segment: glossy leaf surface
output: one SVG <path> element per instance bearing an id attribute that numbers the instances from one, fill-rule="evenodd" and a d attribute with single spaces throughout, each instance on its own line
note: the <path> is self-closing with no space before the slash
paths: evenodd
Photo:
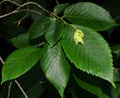
<path id="1" fill-rule="evenodd" d="M 116 25 L 115 21 L 112 18 L 108 12 L 103 8 L 95 4 L 87 2 L 83 2 L 85 3 L 77 3 L 72 5 L 65 10 L 64 15 L 69 21 L 75 24 L 81 25 L 92 28 L 98 31 L 106 30 Z"/>
<path id="2" fill-rule="evenodd" d="M 57 45 L 52 48 L 48 45 L 46 45 L 43 49 L 43 57 L 41 59 L 41 66 L 44 72 L 46 77 L 58 91 L 59 93 L 62 97 L 63 98 L 63 94 L 66 86 L 68 82 L 70 73 L 70 67 L 68 63 L 69 62 L 67 62 L 61 47 L 60 45 Z"/>
<path id="3" fill-rule="evenodd" d="M 10 55 L 9 55 L 4 64 L 2 70 L 2 83 L 8 80 L 14 79 L 20 76 L 26 72 L 32 67 L 36 64 L 40 57 L 40 49 L 38 48 L 32 47 L 28 47 L 26 48 L 22 48 L 15 51 Z"/>
<path id="4" fill-rule="evenodd" d="M 105 41 L 101 35 L 100 35 L 95 31 L 91 29 L 81 26 L 76 26 L 76 28 L 82 30 L 84 34 L 84 45 L 80 44 L 76 44 L 73 36 L 75 31 L 69 26 L 67 26 L 66 29 L 63 30 L 64 36 L 63 34 L 62 45 L 66 55 L 75 66 L 79 69 L 86 72 L 104 79 L 109 81 L 110 82 L 114 85 L 113 78 L 113 72 L 112 59 L 111 52 L 106 41 Z"/>

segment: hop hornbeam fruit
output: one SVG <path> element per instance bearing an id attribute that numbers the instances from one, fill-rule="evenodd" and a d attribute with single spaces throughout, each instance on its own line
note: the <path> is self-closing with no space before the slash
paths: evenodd
<path id="1" fill-rule="evenodd" d="M 84 35 L 84 33 L 80 30 L 77 29 L 74 34 L 74 39 L 76 43 L 76 44 L 81 43 L 83 46 L 84 44 L 84 39 L 83 41 Z"/>

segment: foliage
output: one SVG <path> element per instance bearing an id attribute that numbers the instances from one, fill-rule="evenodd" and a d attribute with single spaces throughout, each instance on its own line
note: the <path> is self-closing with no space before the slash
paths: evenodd
<path id="1" fill-rule="evenodd" d="M 37 0 L 25 3 L 23 2 L 18 3 L 13 1 L 8 1 L 8 3 L 2 1 L 1 5 L 12 3 L 12 9 L 16 8 L 16 10 L 4 15 L 8 15 L 8 17 L 1 15 L 1 23 L 5 24 L 9 22 L 10 19 L 13 22 L 17 21 L 17 24 L 12 25 L 1 28 L 2 33 L 0 35 L 4 37 L 9 44 L 14 47 L 14 51 L 10 52 L 6 59 L 2 67 L 1 74 L 2 72 L 1 82 L 2 88 L 0 92 L 0 97 L 5 98 L 8 94 L 4 87 L 8 87 L 8 83 L 12 81 L 17 80 L 22 84 L 25 91 L 27 95 L 16 92 L 16 94 L 12 94 L 12 88 L 17 89 L 15 85 L 8 89 L 8 92 L 10 89 L 11 93 L 10 98 L 14 96 L 18 98 L 22 98 L 25 96 L 32 98 L 44 97 L 44 92 L 47 97 L 66 98 L 79 98 L 80 96 L 86 98 L 89 96 L 103 98 L 108 98 L 112 96 L 114 98 L 118 98 L 120 95 L 118 86 L 116 95 L 113 94 L 114 90 L 116 86 L 116 82 L 120 81 L 119 76 L 119 70 L 115 70 L 118 68 L 114 68 L 114 62 L 116 62 L 113 54 L 117 55 L 116 58 L 119 59 L 119 54 L 120 49 L 118 45 L 113 46 L 109 41 L 108 43 L 101 33 L 106 31 L 110 32 L 111 28 L 117 28 L 118 24 L 116 22 L 112 17 L 109 12 L 102 7 L 94 3 L 88 2 L 78 2 L 83 0 L 76 0 L 77 3 L 67 4 L 69 3 L 62 3 L 54 6 L 50 9 L 53 1 L 51 0 L 47 3 L 43 0 L 39 3 Z M 104 85 L 109 84 L 109 88 L 113 91 L 110 95 L 109 93 L 104 91 Z M 33 74 L 31 73 L 33 69 L 37 71 L 37 76 L 33 70 Z M 33 86 L 28 87 L 31 85 L 30 80 L 33 82 Z M 26 77 L 31 78 L 27 81 Z M 18 33 L 12 34 L 17 31 L 18 29 Z M 11 10 L 6 9 L 6 12 Z M 11 28 L 12 32 L 9 31 Z M 36 90 L 37 92 L 33 91 Z M 58 3 L 58 1 L 55 2 Z M 52 11 L 48 10 L 54 10 Z M 6 32 L 6 34 L 3 33 Z"/>

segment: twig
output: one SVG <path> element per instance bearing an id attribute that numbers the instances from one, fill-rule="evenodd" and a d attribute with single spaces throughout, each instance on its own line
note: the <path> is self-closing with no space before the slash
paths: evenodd
<path id="1" fill-rule="evenodd" d="M 51 14 L 53 13 L 49 11 L 37 3 L 35 2 L 29 2 L 25 3 L 16 9 L 18 10 L 23 7 L 27 5 L 31 5 L 29 4 L 34 5 L 35 5 L 44 11 L 49 14 Z"/>
<path id="2" fill-rule="evenodd" d="M 15 82 L 25 97 L 26 98 L 28 98 L 27 94 L 25 92 L 17 80 L 15 80 Z"/>
<path id="3" fill-rule="evenodd" d="M 29 15 L 25 14 L 21 19 L 15 22 L 16 23 L 18 24 L 18 27 L 24 19 Z"/>
<path id="4" fill-rule="evenodd" d="M 8 93 L 7 98 L 11 97 L 10 96 L 11 89 L 12 83 L 12 81 L 11 81 L 8 88 Z"/>
<path id="5" fill-rule="evenodd" d="M 0 18 L 1 18 L 12 15 L 13 14 L 20 12 L 16 10 L 15 10 L 11 12 L 0 16 Z"/>
<path id="6" fill-rule="evenodd" d="M 42 13 L 35 10 L 25 9 L 22 10 L 18 11 L 21 12 L 23 11 L 28 12 L 32 12 L 38 14 L 42 15 L 40 14 Z M 18 25 L 19 26 L 24 19 L 28 16 L 27 13 L 21 18 L 21 19 L 13 23 L 17 23 Z"/>
<path id="7" fill-rule="evenodd" d="M 21 5 L 13 1 L 9 0 L 4 0 L 0 2 L 0 5 L 4 3 L 5 2 L 9 2 L 16 5 L 16 6 L 20 6 Z"/>
<path id="8" fill-rule="evenodd" d="M 25 3 L 16 8 L 15 10 L 11 12 L 0 16 L 0 18 L 2 18 L 10 15 L 13 14 L 20 12 L 19 10 L 23 7 L 27 5 L 31 5 L 29 4 L 35 5 L 50 15 L 54 15 L 55 14 L 51 12 L 46 9 L 37 3 L 35 2 L 29 2 Z M 8 1 L 9 1 L 10 0 L 8 0 Z M 28 8 L 28 10 L 29 10 L 29 9 Z"/>

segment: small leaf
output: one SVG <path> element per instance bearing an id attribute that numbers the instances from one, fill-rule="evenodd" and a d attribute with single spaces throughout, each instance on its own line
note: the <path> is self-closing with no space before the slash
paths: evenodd
<path id="1" fill-rule="evenodd" d="M 74 29 L 69 26 L 68 26 L 63 30 L 62 45 L 66 55 L 75 66 L 79 69 L 86 72 L 99 77 L 109 81 L 114 86 L 115 86 L 113 80 L 113 74 L 112 57 L 111 52 L 109 47 L 108 46 L 107 42 L 105 41 L 101 35 L 100 35 L 95 31 L 89 28 L 81 26 L 77 26 L 75 27 L 83 31 L 85 36 L 84 37 L 84 45 L 78 44 L 80 45 L 76 45 L 76 44 L 73 37 L 74 35 Z"/>
<path id="2" fill-rule="evenodd" d="M 108 12 L 103 8 L 95 4 L 88 2 L 83 2 L 81 3 L 77 3 L 70 6 L 65 10 L 64 15 L 69 21 L 75 24 L 81 25 L 92 28 L 98 31 L 106 30 L 112 27 L 117 25 L 115 21 L 112 18 Z"/>
<path id="3" fill-rule="evenodd" d="M 101 90 L 100 88 L 85 82 L 81 80 L 74 75 L 74 77 L 78 85 L 89 92 L 99 97 L 99 98 L 103 98 L 102 88 Z"/>
<path id="4" fill-rule="evenodd" d="M 15 51 L 11 54 L 9 55 L 4 64 L 2 70 L 2 82 L 0 83 L 3 83 L 8 80 L 14 79 L 20 76 L 26 72 L 32 67 L 36 64 L 40 57 L 40 50 L 39 48 L 31 47 L 25 47 L 27 48 L 22 48 Z"/>
<path id="5" fill-rule="evenodd" d="M 43 52 L 43 55 L 41 59 L 41 66 L 46 77 L 58 91 L 62 98 L 63 98 L 63 94 L 66 86 L 68 82 L 70 74 L 70 67 L 68 63 L 69 62 L 67 62 L 61 47 L 60 45 L 56 45 L 52 48 L 48 45 L 46 45 L 43 49 L 42 54 Z"/>
<path id="6" fill-rule="evenodd" d="M 29 46 L 29 33 L 26 33 L 22 34 L 18 36 L 11 39 L 12 43 L 16 48 L 20 48 L 24 47 Z"/>
<path id="7" fill-rule="evenodd" d="M 57 4 L 59 5 L 55 6 L 54 10 L 54 13 L 58 14 L 57 15 L 63 12 L 69 5 L 68 3 L 63 3 L 65 4 Z"/>

